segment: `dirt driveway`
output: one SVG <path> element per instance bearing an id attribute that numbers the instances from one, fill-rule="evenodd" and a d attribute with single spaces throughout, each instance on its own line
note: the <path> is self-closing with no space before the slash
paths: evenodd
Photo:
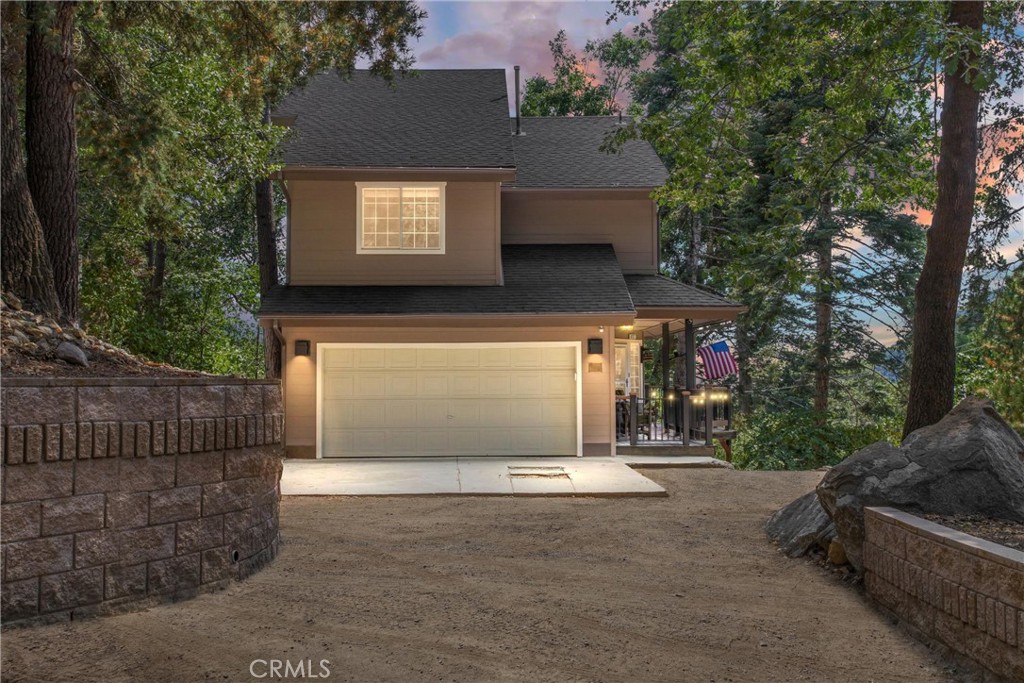
<path id="1" fill-rule="evenodd" d="M 223 592 L 138 613 L 3 633 L 4 681 L 249 681 L 253 659 L 312 660 L 315 674 L 320 660 L 329 660 L 327 681 L 399 682 L 584 681 L 952 681 L 939 658 L 888 623 L 855 591 L 810 563 L 783 559 L 764 538 L 761 527 L 768 513 L 814 486 L 816 473 L 751 473 L 714 470 L 650 470 L 644 472 L 670 490 L 669 498 L 627 499 L 417 498 L 366 499 L 312 498 L 284 500 L 282 553 L 267 570 Z"/>

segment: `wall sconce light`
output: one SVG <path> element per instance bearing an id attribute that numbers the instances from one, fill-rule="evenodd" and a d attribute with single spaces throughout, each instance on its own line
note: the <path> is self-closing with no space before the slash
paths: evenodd
<path id="1" fill-rule="evenodd" d="M 599 329 L 599 333 L 601 333 L 603 334 L 605 330 L 605 328 L 602 324 L 598 329 Z"/>
<path id="2" fill-rule="evenodd" d="M 603 338 L 588 338 L 587 344 L 588 354 L 603 354 Z"/>
<path id="3" fill-rule="evenodd" d="M 310 340 L 296 340 L 295 344 L 294 351 L 295 356 L 310 356 Z"/>

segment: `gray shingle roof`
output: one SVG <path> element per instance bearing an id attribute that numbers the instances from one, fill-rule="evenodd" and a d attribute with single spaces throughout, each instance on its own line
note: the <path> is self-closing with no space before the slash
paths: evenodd
<path id="1" fill-rule="evenodd" d="M 424 70 L 396 77 L 391 84 L 365 70 L 355 70 L 348 80 L 334 71 L 315 75 L 304 88 L 289 95 L 273 113 L 275 117 L 296 117 L 291 134 L 283 145 L 283 161 L 289 165 L 337 167 L 390 167 L 511 168 L 515 165 L 508 125 L 508 104 L 504 70 L 498 69 L 474 70 Z"/>
<path id="2" fill-rule="evenodd" d="M 512 135 L 517 169 L 516 181 L 505 183 L 506 186 L 531 188 L 658 187 L 668 179 L 667 171 L 649 143 L 641 140 L 627 141 L 619 153 L 602 152 L 600 148 L 605 139 L 618 125 L 618 117 L 523 117 L 521 127 L 523 135 Z"/>
<path id="3" fill-rule="evenodd" d="M 632 301 L 636 307 L 696 308 L 709 307 L 722 308 L 727 307 L 739 309 L 743 306 L 711 292 L 681 283 L 660 275 L 637 275 L 632 274 L 624 276 Z"/>
<path id="4" fill-rule="evenodd" d="M 534 315 L 633 313 L 634 307 L 611 245 L 507 245 L 502 247 L 505 286 L 280 286 L 271 290 L 261 303 L 260 316 L 295 315 Z"/>

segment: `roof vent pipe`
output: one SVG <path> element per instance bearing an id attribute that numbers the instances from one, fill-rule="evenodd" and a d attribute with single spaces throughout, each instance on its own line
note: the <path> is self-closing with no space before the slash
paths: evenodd
<path id="1" fill-rule="evenodd" d="M 516 136 L 521 135 L 520 96 L 520 65 L 514 65 L 515 95 L 515 122 L 516 128 L 515 132 Z"/>

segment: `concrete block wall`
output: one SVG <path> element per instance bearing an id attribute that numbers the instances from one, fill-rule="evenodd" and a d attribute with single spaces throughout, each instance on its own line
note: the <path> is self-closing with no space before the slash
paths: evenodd
<path id="1" fill-rule="evenodd" d="M 864 580 L 869 595 L 884 607 L 925 635 L 940 642 L 1006 680 L 1024 681 L 1024 553 L 968 535 L 894 509 L 881 507 L 865 509 Z"/>
<path id="2" fill-rule="evenodd" d="M 279 383 L 221 378 L 163 378 L 65 379 L 5 378 L 0 394 L 2 473 L 0 516 L 0 566 L 2 573 L 2 618 L 5 624 L 19 620 L 51 621 L 126 610 L 222 587 L 261 568 L 276 555 L 278 547 L 279 482 L 283 456 L 283 416 Z"/>

